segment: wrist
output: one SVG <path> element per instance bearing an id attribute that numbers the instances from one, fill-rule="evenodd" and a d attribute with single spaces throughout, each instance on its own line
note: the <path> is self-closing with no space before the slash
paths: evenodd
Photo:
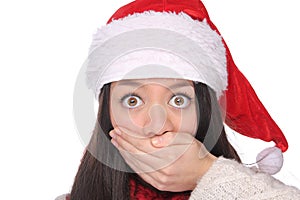
<path id="1" fill-rule="evenodd" d="M 207 155 L 201 158 L 199 158 L 199 163 L 196 172 L 197 175 L 196 175 L 192 185 L 190 186 L 190 190 L 194 190 L 196 187 L 199 180 L 204 176 L 214 163 L 217 159 L 218 158 L 209 153 Z"/>
<path id="2" fill-rule="evenodd" d="M 205 156 L 205 157 L 201 159 L 201 169 L 199 171 L 199 178 L 202 178 L 210 168 L 217 159 L 217 157 L 209 153 Z"/>

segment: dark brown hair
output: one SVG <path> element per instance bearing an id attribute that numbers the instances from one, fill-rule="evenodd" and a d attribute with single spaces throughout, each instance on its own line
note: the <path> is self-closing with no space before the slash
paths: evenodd
<path id="1" fill-rule="evenodd" d="M 113 129 L 109 116 L 110 88 L 110 84 L 106 84 L 102 89 L 99 99 L 99 107 L 96 126 L 92 137 L 79 167 L 70 195 L 71 200 L 120 200 L 130 200 L 129 189 L 129 178 L 133 178 L 140 182 L 143 182 L 129 167 L 119 153 L 109 141 L 111 139 L 107 132 Z M 207 85 L 200 83 L 195 83 L 194 86 L 198 104 L 198 129 L 195 138 L 202 142 L 211 153 L 217 157 L 222 156 L 226 158 L 234 159 L 240 162 L 240 158 L 234 149 L 228 141 L 225 133 L 218 102 L 215 94 Z M 172 196 L 175 193 L 159 191 L 147 183 L 142 183 L 147 187 L 159 193 Z"/>

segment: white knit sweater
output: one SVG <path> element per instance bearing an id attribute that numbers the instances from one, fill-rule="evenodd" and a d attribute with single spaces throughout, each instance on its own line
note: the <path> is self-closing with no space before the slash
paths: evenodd
<path id="1" fill-rule="evenodd" d="M 197 185 L 191 195 L 190 200 L 233 200 L 231 199 L 240 200 L 300 200 L 300 190 L 294 187 L 286 185 L 269 175 L 256 172 L 248 168 L 233 160 L 226 159 L 222 157 L 219 157 L 210 168 L 206 174 L 199 180 Z M 65 200 L 65 195 L 56 198 L 56 200 Z"/>
<path id="2" fill-rule="evenodd" d="M 286 185 L 269 175 L 261 173 L 256 172 L 250 169 L 239 164 L 238 162 L 220 157 L 215 162 L 208 171 L 198 182 L 197 186 L 192 193 L 190 200 L 206 200 L 243 199 L 260 200 L 265 199 L 272 200 L 287 200 L 291 199 L 296 200 L 300 200 L 300 192 L 297 188 Z"/>

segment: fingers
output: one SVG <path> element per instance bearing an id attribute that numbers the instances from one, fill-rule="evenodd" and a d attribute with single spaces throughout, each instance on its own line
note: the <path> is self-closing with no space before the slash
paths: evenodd
<path id="1" fill-rule="evenodd" d="M 138 153 L 138 149 L 137 149 L 132 145 L 130 143 L 123 139 L 121 139 L 121 136 L 116 134 L 116 133 L 113 129 L 109 134 L 112 138 L 112 140 L 111 141 L 114 146 L 120 150 L 124 150 L 134 153 Z"/>
<path id="2" fill-rule="evenodd" d="M 129 142 L 125 140 L 121 137 L 125 135 L 124 133 L 117 133 L 118 130 L 111 130 L 109 134 L 112 138 L 111 142 L 119 151 L 122 156 L 126 162 L 136 173 L 141 172 L 145 172 L 154 171 L 154 170 L 151 165 L 147 164 L 154 160 L 154 159 L 151 158 L 151 155 L 141 151 Z"/>
<path id="3" fill-rule="evenodd" d="M 124 128 L 118 127 L 113 130 L 109 133 L 112 138 L 112 143 L 119 149 L 130 152 L 134 154 L 149 153 L 153 154 L 155 156 L 161 157 L 160 153 L 168 154 L 167 156 L 168 158 L 172 157 L 172 158 L 176 157 L 186 151 L 196 140 L 192 135 L 188 133 L 184 133 L 166 132 L 164 135 L 154 136 L 150 138 L 137 137 L 137 134 Z M 172 154 L 169 153 L 172 152 Z"/>
<path id="4" fill-rule="evenodd" d="M 165 134 L 149 138 L 137 137 L 137 134 L 130 131 L 124 128 L 116 128 L 109 133 L 112 138 L 111 143 L 116 146 L 128 164 L 133 165 L 136 172 L 138 168 L 144 172 L 153 169 L 157 170 L 162 168 L 168 166 L 173 163 L 186 153 L 192 149 L 194 149 L 194 155 L 196 155 L 201 159 L 206 157 L 209 153 L 205 148 L 203 144 L 195 139 L 190 133 L 184 133 L 166 132 Z M 144 164 L 148 165 L 148 168 L 146 165 L 146 168 Z"/>
<path id="5" fill-rule="evenodd" d="M 124 128 L 115 128 L 109 132 L 109 134 L 112 138 L 112 143 L 117 147 L 135 154 L 140 153 L 149 153 L 155 151 L 155 150 L 150 143 L 149 139 L 142 137 L 138 136 L 137 134 L 130 131 Z"/>
<path id="6" fill-rule="evenodd" d="M 203 176 L 212 164 L 215 158 L 207 151 L 204 145 L 193 137 L 191 133 L 171 132 L 167 132 L 162 135 L 156 135 L 149 138 L 138 136 L 138 134 L 120 127 L 113 130 L 109 133 L 112 138 L 112 143 L 117 147 L 127 164 L 147 182 L 153 186 L 160 190 L 175 191 L 173 192 L 179 191 L 192 190 L 195 186 L 199 177 Z"/>
<path id="7" fill-rule="evenodd" d="M 125 160 L 132 168 L 135 172 L 148 172 L 157 170 L 165 165 L 159 154 L 154 153 L 157 151 L 150 143 L 149 139 L 141 138 L 137 138 L 129 131 L 125 129 L 119 130 L 121 129 L 113 129 L 109 134 L 112 138 L 111 143 L 118 149 Z"/>
<path id="8" fill-rule="evenodd" d="M 158 161 L 156 160 L 158 159 L 152 158 L 150 154 L 133 154 L 129 152 L 120 150 L 120 152 L 122 156 L 128 165 L 137 173 L 143 173 L 152 172 L 157 170 L 154 165 L 150 163 L 154 163 Z"/>
<path id="9" fill-rule="evenodd" d="M 127 163 L 132 167 L 134 171 L 139 172 L 149 172 L 161 169 L 169 165 L 175 161 L 186 151 L 187 147 L 183 145 L 179 146 L 173 145 L 167 146 L 163 148 L 157 148 L 152 145 L 150 139 L 142 138 L 142 139 L 134 137 L 129 131 L 124 129 L 120 133 L 120 129 L 114 129 L 109 133 L 112 138 L 111 142 L 116 146 Z M 171 133 L 167 133 L 169 139 L 165 139 L 165 141 L 172 140 L 173 137 Z"/>
<path id="10" fill-rule="evenodd" d="M 154 147 L 158 148 L 162 148 L 171 145 L 173 146 L 178 145 L 189 145 L 193 143 L 195 139 L 191 134 L 187 133 L 180 133 L 168 132 L 162 135 L 151 137 L 151 143 Z"/>
<path id="11" fill-rule="evenodd" d="M 174 134 L 170 133 L 172 132 L 168 132 L 162 135 L 156 136 L 155 136 L 150 139 L 151 141 L 151 143 L 154 147 L 159 148 L 165 147 L 169 145 L 174 139 Z"/>

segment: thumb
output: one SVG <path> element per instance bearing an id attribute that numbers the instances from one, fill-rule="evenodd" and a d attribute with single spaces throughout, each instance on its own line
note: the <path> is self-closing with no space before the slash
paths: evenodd
<path id="1" fill-rule="evenodd" d="M 157 135 L 151 138 L 151 142 L 152 146 L 158 148 L 162 148 L 167 146 L 173 141 L 176 134 L 175 134 L 171 132 L 166 132 L 166 133 L 161 135 Z"/>

